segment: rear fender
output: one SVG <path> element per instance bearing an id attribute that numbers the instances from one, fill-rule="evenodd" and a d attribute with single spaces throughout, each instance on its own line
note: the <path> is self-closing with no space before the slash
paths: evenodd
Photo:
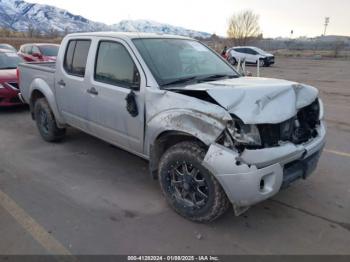
<path id="1" fill-rule="evenodd" d="M 33 111 L 34 107 L 34 94 L 37 90 L 38 91 L 45 97 L 55 117 L 58 127 L 64 127 L 65 123 L 65 122 L 60 113 L 59 112 L 55 98 L 55 96 L 51 88 L 44 80 L 37 78 L 31 84 L 29 88 L 30 92 L 30 103 L 31 111 Z"/>

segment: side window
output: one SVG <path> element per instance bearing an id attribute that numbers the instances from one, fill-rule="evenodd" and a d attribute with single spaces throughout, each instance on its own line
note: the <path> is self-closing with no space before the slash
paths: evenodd
<path id="1" fill-rule="evenodd" d="M 84 77 L 85 73 L 86 65 L 90 47 L 92 41 L 88 40 L 73 40 L 68 43 L 65 56 L 64 63 L 64 68 L 68 74 L 74 75 L 80 77 Z"/>
<path id="2" fill-rule="evenodd" d="M 132 89 L 139 89 L 140 81 L 140 77 L 137 68 L 132 59 L 129 53 L 125 47 L 121 44 L 116 42 L 102 41 L 99 45 L 97 53 L 95 69 L 94 78 L 97 81 L 105 83 L 119 86 Z"/>
<path id="3" fill-rule="evenodd" d="M 249 49 L 250 54 L 255 55 L 259 54 L 253 49 Z"/>
<path id="4" fill-rule="evenodd" d="M 30 56 L 32 53 L 32 46 L 26 46 L 25 49 L 25 53 L 29 54 Z"/>
<path id="5" fill-rule="evenodd" d="M 64 62 L 64 68 L 67 73 L 72 73 L 72 64 L 74 52 L 76 44 L 76 41 L 70 41 L 67 46 Z"/>
<path id="6" fill-rule="evenodd" d="M 41 53 L 38 47 L 37 46 L 33 46 L 31 50 L 31 53 L 34 54 L 40 54 Z"/>

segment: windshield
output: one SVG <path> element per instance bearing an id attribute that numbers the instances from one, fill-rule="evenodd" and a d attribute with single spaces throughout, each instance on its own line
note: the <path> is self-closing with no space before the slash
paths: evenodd
<path id="1" fill-rule="evenodd" d="M 39 48 L 41 52 L 42 55 L 46 56 L 50 56 L 54 57 L 58 55 L 58 53 L 59 47 L 57 46 L 52 45 L 50 46 L 39 46 Z"/>
<path id="2" fill-rule="evenodd" d="M 16 69 L 19 63 L 23 62 L 23 61 L 17 54 L 13 52 L 8 52 L 10 53 L 0 53 L 0 70 L 7 69 Z"/>
<path id="3" fill-rule="evenodd" d="M 238 73 L 222 60 L 218 55 L 202 44 L 193 40 L 177 39 L 156 38 L 152 39 L 136 39 L 132 40 L 160 86 L 165 86 L 171 84 L 179 84 L 187 82 L 181 80 L 191 80 L 204 79 L 208 76 L 208 82 L 210 77 L 214 77 L 213 80 L 217 77 L 239 77 Z"/>
<path id="4" fill-rule="evenodd" d="M 267 52 L 259 48 L 255 47 L 254 46 L 255 51 L 256 51 L 261 54 L 264 55 L 269 54 Z"/>

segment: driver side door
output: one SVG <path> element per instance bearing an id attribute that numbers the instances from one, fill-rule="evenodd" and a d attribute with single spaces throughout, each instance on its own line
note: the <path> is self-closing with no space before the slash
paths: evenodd
<path id="1" fill-rule="evenodd" d="M 127 44 L 120 40 L 98 39 L 94 44 L 94 49 L 97 51 L 93 62 L 94 68 L 90 68 L 91 72 L 88 94 L 88 118 L 90 131 L 95 135 L 113 144 L 130 151 L 141 154 L 143 153 L 144 121 L 144 95 L 145 77 L 130 48 Z M 127 108 L 127 105 L 135 107 L 137 112 L 130 112 L 130 108 Z"/>

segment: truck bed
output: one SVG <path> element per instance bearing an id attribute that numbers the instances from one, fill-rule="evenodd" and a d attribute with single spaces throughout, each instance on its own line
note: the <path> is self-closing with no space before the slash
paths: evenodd
<path id="1" fill-rule="evenodd" d="M 23 99 L 28 103 L 30 98 L 30 89 L 34 83 L 42 85 L 48 85 L 51 90 L 54 91 L 55 80 L 56 62 L 41 62 L 39 63 L 23 63 L 18 66 L 19 72 L 19 85 L 21 94 Z"/>
<path id="2" fill-rule="evenodd" d="M 42 70 L 50 72 L 55 72 L 56 68 L 56 62 L 34 62 L 30 63 L 23 63 L 19 65 L 20 67 L 25 68 L 31 68 L 39 70 Z"/>

